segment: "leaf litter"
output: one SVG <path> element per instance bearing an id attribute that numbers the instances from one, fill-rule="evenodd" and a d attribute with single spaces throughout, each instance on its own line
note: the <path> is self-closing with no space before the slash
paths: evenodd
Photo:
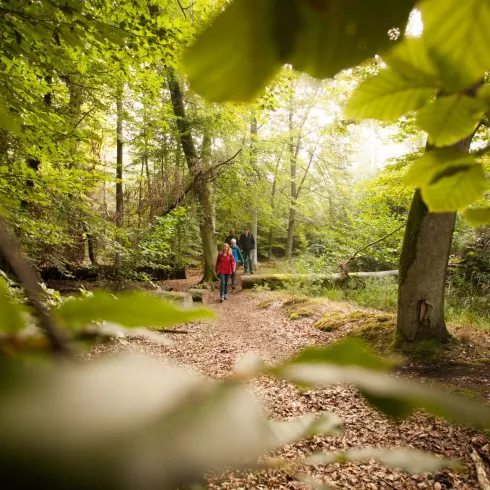
<path id="1" fill-rule="evenodd" d="M 343 431 L 340 435 L 314 436 L 284 447 L 270 456 L 294 463 L 314 453 L 343 451 L 368 447 L 397 448 L 410 448 L 431 452 L 441 457 L 457 459 L 464 467 L 463 473 L 445 470 L 434 473 L 409 474 L 369 461 L 312 465 L 303 469 L 303 481 L 307 481 L 313 477 L 324 484 L 325 488 L 381 490 L 404 489 L 450 489 L 471 490 L 479 488 L 475 469 L 468 450 L 476 445 L 485 456 L 489 446 L 488 439 L 476 430 L 456 426 L 420 412 L 401 422 L 387 419 L 370 406 L 354 388 L 343 385 L 317 389 L 301 390 L 285 380 L 262 376 L 252 381 L 250 388 L 259 399 L 266 414 L 272 420 L 282 421 L 312 413 L 331 412 L 341 417 Z M 230 295 L 230 299 L 220 304 L 216 293 L 212 306 L 218 317 L 211 321 L 198 321 L 186 325 L 187 335 L 172 335 L 172 346 L 162 345 L 147 338 L 118 339 L 111 343 L 95 347 L 87 357 L 96 357 L 105 353 L 126 350 L 151 356 L 164 362 L 171 360 L 202 376 L 218 379 L 228 377 L 234 372 L 237 361 L 250 354 L 260 357 L 267 365 L 273 365 L 293 355 L 306 346 L 327 344 L 345 334 L 345 329 L 335 332 L 323 332 L 312 326 L 317 318 L 303 318 L 291 320 L 281 308 L 264 308 L 264 301 L 269 293 L 258 292 L 246 293 L 237 290 Z M 228 471 L 208 475 L 206 487 L 211 490 L 280 489 L 298 490 L 310 488 L 286 469 L 273 469 Z M 348 307 L 332 302 L 331 311 L 348 311 Z M 179 284 L 175 280 L 172 285 L 178 290 Z"/>

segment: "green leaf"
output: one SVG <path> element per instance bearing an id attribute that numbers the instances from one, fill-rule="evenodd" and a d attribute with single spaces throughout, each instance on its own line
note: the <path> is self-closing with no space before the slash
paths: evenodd
<path id="1" fill-rule="evenodd" d="M 294 68 L 319 78 L 331 77 L 345 68 L 354 66 L 391 46 L 388 30 L 395 27 L 403 29 L 414 4 L 414 0 L 374 0 L 368 3 L 363 0 L 353 0 L 347 9 L 343 0 L 321 1 L 301 0 L 234 0 L 184 55 L 183 65 L 193 89 L 211 101 L 249 101 L 260 92 L 284 63 L 291 63 Z"/>
<path id="2" fill-rule="evenodd" d="M 92 296 L 81 299 L 67 301 L 57 310 L 57 314 L 69 325 L 84 325 L 96 321 L 104 320 L 122 325 L 126 327 L 162 327 L 191 321 L 200 318 L 213 318 L 213 311 L 202 308 L 186 309 L 180 309 L 173 304 L 166 302 L 147 294 L 141 293 L 130 293 L 120 294 L 117 298 L 107 293 L 97 293 Z"/>
<path id="3" fill-rule="evenodd" d="M 455 148 L 442 148 L 428 151 L 420 158 L 412 164 L 404 178 L 405 185 L 414 186 L 420 188 L 424 186 L 429 185 L 436 175 L 442 170 L 452 167 L 466 167 L 477 164 L 476 159 L 467 153 Z"/>
<path id="4" fill-rule="evenodd" d="M 20 304 L 13 303 L 8 297 L 8 288 L 4 279 L 0 277 L 0 331 L 9 333 L 18 331 L 26 325 L 23 317 L 24 309 Z"/>
<path id="5" fill-rule="evenodd" d="M 425 80 L 419 80 L 406 77 L 390 69 L 383 69 L 375 76 L 365 81 L 355 90 L 347 104 L 344 112 L 345 118 L 364 119 L 372 118 L 390 122 L 409 112 L 414 111 L 426 104 L 430 98 L 436 94 L 436 89 Z"/>
<path id="6" fill-rule="evenodd" d="M 11 110 L 7 102 L 0 99 L 0 127 L 9 131 L 18 136 L 22 136 L 22 125 L 21 121 Z"/>
<path id="7" fill-rule="evenodd" d="M 305 437 L 310 437 L 319 434 L 338 434 L 340 430 L 341 420 L 336 414 L 330 413 L 323 413 L 319 418 L 317 414 L 310 413 L 298 418 L 286 421 L 272 421 L 268 422 L 271 440 L 270 447 L 279 447 L 286 444 L 290 444 Z"/>
<path id="8" fill-rule="evenodd" d="M 141 482 L 145 481 L 145 488 L 182 488 L 207 471 L 237 464 L 254 466 L 260 455 L 315 432 L 332 433 L 337 429 L 339 418 L 332 414 L 310 414 L 295 420 L 280 422 L 266 420 L 256 398 L 245 384 L 228 381 L 219 383 L 193 375 L 186 370 L 169 362 L 161 363 L 149 358 L 134 356 L 99 358 L 91 362 L 49 366 L 42 370 L 28 370 L 24 382 L 12 383 L 13 375 L 8 371 L 8 390 L 0 390 L 0 460 L 4 469 L 2 480 L 5 488 L 32 488 L 32 472 L 19 472 L 18 468 L 27 466 L 35 471 L 37 487 L 54 489 L 71 488 L 141 488 Z M 53 466 L 57 469 L 56 481 L 53 481 Z M 7 371 L 3 365 L 1 375 Z"/>
<path id="9" fill-rule="evenodd" d="M 354 462 L 375 460 L 376 462 L 389 467 L 398 468 L 404 471 L 414 473 L 421 473 L 426 472 L 433 473 L 442 469 L 449 468 L 457 470 L 461 469 L 461 465 L 454 460 L 438 457 L 432 454 L 407 448 L 364 448 L 330 453 L 315 453 L 309 456 L 305 460 L 305 464 L 315 465 L 320 464 L 325 465 L 335 463 Z"/>
<path id="10" fill-rule="evenodd" d="M 281 66 L 280 53 L 277 43 L 272 39 L 274 0 L 235 0 L 226 9 L 183 55 L 183 67 L 194 90 L 209 100 L 217 102 L 230 101 L 250 101 L 264 88 Z"/>
<path id="11" fill-rule="evenodd" d="M 472 164 L 453 165 L 446 168 L 435 174 L 429 185 L 422 187 L 421 192 L 422 197 L 431 212 L 447 212 L 454 211 L 465 208 L 483 195 L 488 188 L 488 184 L 483 167 L 480 163 Z"/>
<path id="12" fill-rule="evenodd" d="M 424 107 L 418 112 L 416 120 L 419 127 L 428 133 L 430 143 L 438 147 L 449 146 L 458 142 L 472 133 L 480 122 L 484 114 L 481 101 L 469 96 L 457 94 L 440 97 Z"/>
<path id="13" fill-rule="evenodd" d="M 390 48 L 393 44 L 388 35 L 390 29 L 397 27 L 403 30 L 415 2 L 411 0 L 399 0 L 395 2 L 388 0 L 351 0 L 347 7 L 344 0 L 316 1 L 304 0 L 299 2 L 300 27 L 294 49 L 288 61 L 298 70 L 318 78 L 332 77 L 342 70 L 357 65 L 379 53 Z"/>
<path id="14" fill-rule="evenodd" d="M 469 87 L 483 77 L 484 73 L 490 69 L 490 31 L 488 27 L 490 23 L 490 0 L 424 0 L 420 5 L 424 27 L 423 35 L 426 43 L 431 47 L 432 56 L 440 58 L 442 63 L 454 68 L 451 71 L 451 78 L 446 78 L 446 84 L 448 89 L 455 91 Z"/>
<path id="15" fill-rule="evenodd" d="M 485 208 L 469 208 L 464 211 L 464 215 L 465 219 L 469 222 L 469 224 L 476 227 L 490 223 L 490 206 Z"/>
<path id="16" fill-rule="evenodd" d="M 437 69 L 430 55 L 423 37 L 405 38 L 387 54 L 383 55 L 383 59 L 390 68 L 394 71 L 410 79 L 417 80 L 422 80 L 435 87 L 441 86 L 438 77 Z"/>
<path id="17" fill-rule="evenodd" d="M 346 339 L 336 343 L 331 346 L 326 348 L 318 347 L 311 347 L 303 350 L 289 361 L 291 364 L 308 363 L 330 363 L 343 366 L 356 366 L 379 370 L 386 370 L 392 367 L 393 363 L 377 356 L 362 342 L 356 339 Z"/>
<path id="18" fill-rule="evenodd" d="M 375 371 L 352 366 L 341 366 L 317 363 L 287 364 L 274 369 L 275 373 L 302 386 L 323 386 L 348 383 L 357 387 L 370 403 L 387 415 L 394 417 L 405 417 L 419 409 L 424 409 L 433 414 L 457 422 L 484 428 L 490 427 L 490 409 L 464 398 L 450 395 L 433 387 L 427 387 L 397 378 Z"/>

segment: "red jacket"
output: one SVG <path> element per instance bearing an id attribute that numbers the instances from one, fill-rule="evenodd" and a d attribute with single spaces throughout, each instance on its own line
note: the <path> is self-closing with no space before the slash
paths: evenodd
<path id="1" fill-rule="evenodd" d="M 236 269 L 236 263 L 232 253 L 225 255 L 221 252 L 218 255 L 215 269 L 217 274 L 227 274 L 231 275 Z"/>

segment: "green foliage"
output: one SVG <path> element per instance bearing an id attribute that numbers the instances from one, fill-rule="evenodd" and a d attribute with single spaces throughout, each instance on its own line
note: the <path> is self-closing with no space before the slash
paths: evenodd
<path id="1" fill-rule="evenodd" d="M 444 1 L 438 0 L 425 0 L 421 5 L 422 16 L 424 24 L 424 38 L 431 51 L 438 62 L 448 88 L 452 91 L 462 90 L 476 83 L 490 67 L 490 57 L 488 49 L 490 45 L 490 40 L 487 27 L 490 23 L 490 2 L 474 0 L 459 2 L 455 0 Z"/>
<path id="2" fill-rule="evenodd" d="M 174 240 L 178 232 L 178 228 L 186 217 L 186 210 L 182 207 L 178 207 L 175 211 L 164 217 L 156 217 L 154 225 L 149 227 L 148 232 L 144 235 L 135 252 L 129 255 L 128 259 L 134 265 L 153 267 L 160 267 L 169 266 L 175 259 L 175 252 L 172 246 Z"/>
<path id="3" fill-rule="evenodd" d="M 485 174 L 482 165 L 472 156 L 453 148 L 430 150 L 410 168 L 405 178 L 406 183 L 421 188 L 423 198 L 431 211 L 449 211 L 460 208 L 464 208 L 483 195 L 488 186 Z"/>
<path id="4" fill-rule="evenodd" d="M 57 311 L 57 315 L 69 326 L 82 326 L 97 321 L 104 320 L 122 325 L 126 327 L 163 327 L 179 323 L 188 322 L 198 318 L 214 316 L 208 309 L 196 309 L 182 310 L 171 304 L 144 293 L 124 293 L 117 296 L 106 293 L 96 293 L 89 297 L 77 300 L 66 301 Z"/>
<path id="5" fill-rule="evenodd" d="M 441 147 L 453 145 L 462 139 L 462 136 L 466 136 L 472 134 L 482 119 L 484 114 L 481 102 L 474 98 L 458 94 L 453 94 L 448 96 L 436 98 L 434 101 L 422 108 L 417 115 L 417 123 L 420 128 L 428 133 L 430 143 L 436 146 Z"/>
<path id="6" fill-rule="evenodd" d="M 386 0 L 377 0 L 368 6 L 363 1 L 357 1 L 346 9 L 341 1 L 314 3 L 302 0 L 283 2 L 276 0 L 257 1 L 235 0 L 197 40 L 184 57 L 184 67 L 195 90 L 212 101 L 249 101 L 262 89 L 283 64 L 288 63 L 296 69 L 320 78 L 331 77 L 346 68 L 357 65 L 390 45 L 388 30 L 397 27 L 403 29 L 414 1 L 405 0 L 394 3 Z M 229 25 L 235 26 L 235 34 L 230 42 Z"/>
<path id="7" fill-rule="evenodd" d="M 9 300 L 9 289 L 3 277 L 0 277 L 0 331 L 8 333 L 20 331 L 23 328 L 25 320 L 23 315 L 24 313 L 22 306 Z"/>
<path id="8" fill-rule="evenodd" d="M 333 364 L 339 366 L 355 366 L 384 371 L 392 367 L 392 363 L 386 360 L 382 360 L 360 343 L 349 340 L 344 340 L 338 342 L 329 348 L 313 347 L 307 348 L 290 360 L 290 364 L 313 363 L 320 363 Z"/>
<path id="9" fill-rule="evenodd" d="M 470 208 L 465 210 L 464 215 L 466 219 L 471 225 L 475 226 L 479 226 L 490 222 L 490 208 Z"/>
<path id="10" fill-rule="evenodd" d="M 425 80 L 417 83 L 413 80 L 389 69 L 379 71 L 377 76 L 367 80 L 354 92 L 347 105 L 345 111 L 345 117 L 360 119 L 375 118 L 384 121 L 394 121 L 405 114 L 423 107 L 435 93 L 435 88 L 432 84 L 428 85 Z"/>
<path id="11" fill-rule="evenodd" d="M 396 311 L 397 301 L 397 296 L 398 288 L 397 281 L 390 276 L 385 278 L 374 278 L 356 282 L 351 280 L 341 287 L 331 287 L 326 289 L 325 293 L 327 297 L 333 300 L 344 300 L 351 301 L 362 306 L 392 311 Z"/>
<path id="12" fill-rule="evenodd" d="M 246 0 L 235 0 L 200 37 L 199 41 L 187 51 L 184 63 L 188 77 L 194 89 L 212 101 L 221 102 L 228 100 L 239 101 L 249 100 L 259 92 L 270 80 L 280 66 L 275 45 L 270 42 L 269 33 L 274 29 L 273 22 L 276 6 L 274 1 Z M 235 26 L 230 37 L 230 26 Z"/>

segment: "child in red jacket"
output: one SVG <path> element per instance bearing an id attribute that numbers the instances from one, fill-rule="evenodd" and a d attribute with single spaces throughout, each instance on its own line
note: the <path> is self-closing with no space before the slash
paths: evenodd
<path id="1" fill-rule="evenodd" d="M 229 278 L 236 269 L 236 262 L 230 247 L 227 243 L 224 243 L 222 251 L 218 255 L 215 269 L 220 278 L 220 302 L 228 299 L 228 282 Z"/>

